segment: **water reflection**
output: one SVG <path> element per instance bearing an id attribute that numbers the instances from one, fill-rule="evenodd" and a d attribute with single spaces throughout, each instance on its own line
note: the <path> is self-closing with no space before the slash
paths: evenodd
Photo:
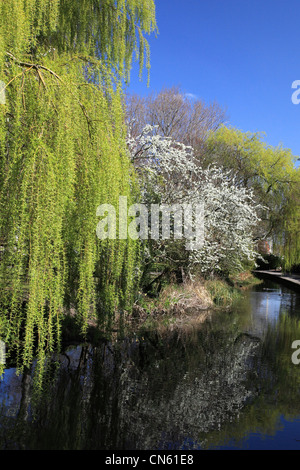
<path id="1" fill-rule="evenodd" d="M 299 294 L 273 282 L 267 280 L 263 283 L 256 286 L 247 294 L 243 304 L 249 304 L 250 311 L 248 319 L 249 321 L 249 329 L 255 334 L 262 337 L 270 326 L 270 324 L 275 326 L 281 315 L 287 312 L 291 316 L 300 318 L 300 298 Z"/>
<path id="2" fill-rule="evenodd" d="M 276 445 L 276 432 L 290 420 L 294 427 L 291 435 L 284 435 L 292 447 L 299 448 L 300 430 L 297 418 L 300 414 L 299 388 L 300 367 L 291 363 L 291 344 L 294 339 L 300 339 L 299 311 L 299 296 L 288 290 L 266 283 L 255 288 L 230 312 L 221 312 L 203 325 L 186 327 L 163 333 L 144 331 L 141 335 L 112 341 L 102 341 L 94 345 L 79 345 L 68 349 L 57 361 L 50 364 L 48 383 L 41 400 L 34 396 L 32 384 L 33 372 L 29 371 L 22 376 L 16 377 L 13 369 L 7 370 L 0 386 L 1 409 L 0 414 L 0 448 L 33 449 L 191 449 L 258 446 L 257 436 L 271 436 Z M 256 444 L 251 443 L 254 435 Z"/>

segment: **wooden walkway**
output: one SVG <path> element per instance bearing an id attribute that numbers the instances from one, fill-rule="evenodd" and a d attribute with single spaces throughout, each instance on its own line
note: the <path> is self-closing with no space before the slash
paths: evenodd
<path id="1" fill-rule="evenodd" d="M 276 271 L 264 271 L 256 270 L 252 273 L 258 277 L 269 279 L 275 282 L 281 283 L 292 289 L 297 291 L 300 292 L 300 275 L 298 274 L 288 274 Z"/>

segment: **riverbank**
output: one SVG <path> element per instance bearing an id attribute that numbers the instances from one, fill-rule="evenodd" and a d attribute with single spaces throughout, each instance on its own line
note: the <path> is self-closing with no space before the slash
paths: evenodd
<path id="1" fill-rule="evenodd" d="M 281 283 L 293 290 L 300 292 L 300 276 L 299 274 L 287 273 L 283 273 L 280 271 L 255 270 L 257 271 L 253 271 L 253 274 L 258 277 L 264 279 L 269 279 L 274 281 L 275 282 Z"/>
<path id="2" fill-rule="evenodd" d="M 217 310 L 230 309 L 236 301 L 240 299 L 244 291 L 261 282 L 253 273 L 247 271 L 228 278 L 199 279 L 178 284 L 173 282 L 165 286 L 157 297 L 151 297 L 140 291 L 138 296 L 131 312 L 119 312 L 109 325 L 99 325 L 96 319 L 89 321 L 85 340 L 94 343 L 100 339 L 117 337 L 122 336 L 143 330 L 155 330 L 159 331 L 184 325 L 194 326 L 205 322 Z M 63 345 L 70 344 L 82 341 L 82 336 L 76 320 L 76 312 L 72 311 L 65 315 L 62 327 Z"/>
<path id="3" fill-rule="evenodd" d="M 220 278 L 216 278 L 208 280 L 200 279 L 196 281 L 190 281 L 180 284 L 169 284 L 163 289 L 157 298 L 148 297 L 146 294 L 140 293 L 139 297 L 134 305 L 132 315 L 128 316 L 124 323 L 127 327 L 136 329 L 145 328 L 158 328 L 182 325 L 184 323 L 203 323 L 216 309 L 228 309 L 243 295 L 243 291 L 262 281 L 257 278 L 250 272 L 244 272 L 231 277 L 227 279 Z"/>

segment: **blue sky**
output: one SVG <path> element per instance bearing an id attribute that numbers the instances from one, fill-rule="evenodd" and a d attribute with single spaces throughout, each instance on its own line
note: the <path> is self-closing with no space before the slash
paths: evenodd
<path id="1" fill-rule="evenodd" d="M 299 20 L 300 0 L 156 0 L 156 11 L 159 34 L 156 39 L 154 35 L 149 38 L 151 50 L 151 66 L 150 85 L 147 89 L 146 72 L 141 83 L 139 80 L 137 66 L 133 67 L 129 91 L 142 95 L 160 91 L 163 87 L 180 86 L 183 91 L 194 95 L 208 102 L 216 101 L 227 110 L 229 124 L 244 131 L 263 132 L 267 143 L 273 146 L 281 144 L 285 147 L 291 149 L 294 155 L 300 156 L 299 126 L 300 122 L 300 105 L 293 104 L 291 98 L 293 93 L 292 84 L 295 80 L 300 80 L 300 25 Z"/>

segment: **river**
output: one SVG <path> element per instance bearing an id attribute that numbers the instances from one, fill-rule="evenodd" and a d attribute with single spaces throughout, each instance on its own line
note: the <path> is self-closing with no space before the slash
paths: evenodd
<path id="1" fill-rule="evenodd" d="M 96 344 L 72 345 L 55 361 L 50 361 L 46 386 L 41 396 L 37 397 L 34 388 L 34 370 L 18 377 L 14 368 L 7 369 L 0 384 L 0 449 L 133 450 L 276 449 L 300 449 L 300 365 L 292 361 L 292 343 L 300 338 L 300 295 L 268 280 L 246 292 L 231 310 L 215 313 L 202 325 L 187 325 L 169 330 L 147 331 L 124 338 L 100 340 Z"/>

